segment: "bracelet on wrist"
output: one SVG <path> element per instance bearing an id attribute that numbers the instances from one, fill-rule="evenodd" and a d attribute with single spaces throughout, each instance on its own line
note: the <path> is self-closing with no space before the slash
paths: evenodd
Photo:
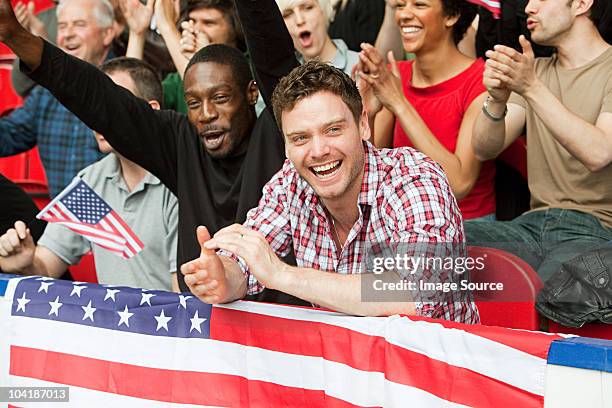
<path id="1" fill-rule="evenodd" d="M 488 109 L 489 102 L 490 100 L 490 96 L 487 96 L 483 104 L 482 110 L 485 115 L 491 120 L 495 122 L 497 122 L 503 120 L 507 114 L 508 110 L 507 105 L 505 107 L 503 114 L 500 116 L 495 116 L 490 113 Z"/>

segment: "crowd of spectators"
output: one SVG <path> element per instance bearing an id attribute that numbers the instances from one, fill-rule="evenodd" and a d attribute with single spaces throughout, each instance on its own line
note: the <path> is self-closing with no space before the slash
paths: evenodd
<path id="1" fill-rule="evenodd" d="M 0 35 L 20 59 L 13 66 L 13 86 L 25 98 L 23 106 L 0 119 L 0 156 L 11 156 L 38 146 L 53 198 L 78 174 L 124 218 L 145 243 L 145 250 L 130 260 L 121 259 L 57 224 L 35 225 L 32 206 L 2 177 L 2 189 L 14 199 L 0 238 L 0 270 L 57 277 L 89 251 L 93 251 L 99 282 L 157 289 L 189 291 L 210 304 L 248 297 L 260 300 L 317 305 L 357 315 L 417 314 L 475 323 L 479 314 L 469 298 L 442 302 L 395 302 L 373 305 L 360 301 L 359 273 L 363 273 L 368 242 L 466 242 L 470 245 L 498 246 L 525 259 L 546 282 L 572 256 L 612 240 L 612 86 L 611 6 L 605 0 L 502 1 L 501 20 L 466 0 L 65 0 L 36 15 L 33 4 L 17 3 L 12 13 L 8 0 L 0 0 Z M 496 221 L 496 158 L 520 137 L 526 138 L 527 182 L 531 197 L 530 210 L 509 221 Z M 148 44 L 154 36 L 175 69 L 170 74 L 155 62 L 158 56 Z M 125 56 L 117 53 L 117 40 L 126 37 Z"/>

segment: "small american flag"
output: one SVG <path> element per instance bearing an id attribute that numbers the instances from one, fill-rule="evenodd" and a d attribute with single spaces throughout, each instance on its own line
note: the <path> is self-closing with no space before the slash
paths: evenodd
<path id="1" fill-rule="evenodd" d="M 490 11 L 493 15 L 495 19 L 499 19 L 501 15 L 501 0 L 465 0 L 467 1 L 483 7 Z"/>
<path id="2" fill-rule="evenodd" d="M 123 220 L 106 202 L 81 179 L 77 177 L 51 202 L 38 214 L 37 218 L 50 222 L 55 222 L 63 225 L 75 232 L 82 235 L 90 241 L 127 259 L 132 257 L 143 249 L 144 245 L 129 226 Z"/>

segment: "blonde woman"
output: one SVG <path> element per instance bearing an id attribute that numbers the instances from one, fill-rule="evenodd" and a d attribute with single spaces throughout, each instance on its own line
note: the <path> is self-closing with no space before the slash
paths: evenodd
<path id="1" fill-rule="evenodd" d="M 288 30 L 292 38 L 298 59 L 301 63 L 315 59 L 329 63 L 350 75 L 352 69 L 359 61 L 358 53 L 348 49 L 343 40 L 339 39 L 332 40 L 328 34 L 329 23 L 333 16 L 333 10 L 330 0 L 276 0 Z"/>

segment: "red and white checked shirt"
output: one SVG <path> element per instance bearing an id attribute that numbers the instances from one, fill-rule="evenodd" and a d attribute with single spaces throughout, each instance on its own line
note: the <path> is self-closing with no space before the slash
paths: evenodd
<path id="1" fill-rule="evenodd" d="M 292 245 L 298 266 L 345 274 L 364 273 L 363 262 L 368 243 L 384 243 L 397 242 L 458 243 L 464 241 L 461 215 L 444 173 L 440 166 L 426 156 L 411 148 L 388 149 L 378 150 L 368 142 L 364 142 L 365 158 L 365 171 L 358 200 L 359 218 L 350 231 L 340 257 L 333 239 L 332 226 L 327 216 L 322 203 L 310 185 L 300 177 L 292 164 L 287 160 L 282 169 L 263 187 L 263 194 L 258 206 L 249 211 L 244 225 L 262 233 L 278 256 L 286 257 Z M 469 323 L 479 322 L 477 309 L 472 302 L 423 303 L 417 302 L 417 313 L 425 316 Z M 263 287 L 254 276 L 248 273 L 248 268 L 242 260 L 238 259 L 240 266 L 248 276 L 248 295 L 262 292 Z"/>

